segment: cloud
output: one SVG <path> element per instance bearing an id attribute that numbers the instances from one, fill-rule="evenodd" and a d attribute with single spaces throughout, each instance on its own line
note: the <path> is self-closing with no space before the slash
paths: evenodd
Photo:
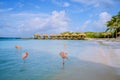
<path id="1" fill-rule="evenodd" d="M 2 27 L 1 31 L 2 30 L 1 34 L 5 34 L 6 31 L 10 33 L 15 33 L 10 36 L 16 36 L 14 35 L 20 36 L 24 35 L 28 36 L 32 36 L 34 33 L 38 32 L 42 34 L 43 33 L 57 33 L 65 31 L 67 31 L 67 29 L 69 25 L 69 19 L 66 15 L 65 11 L 52 11 L 52 13 L 50 14 L 46 14 L 42 15 L 44 14 L 27 13 L 21 13 L 13 14 L 9 15 L 9 19 L 8 17 L 7 21 L 4 22 L 7 22 L 1 25 L 0 26 L 2 26 Z M 9 26 L 7 28 L 6 25 L 8 22 Z M 12 21 L 9 20 L 13 19 L 12 20 Z M 8 35 L 10 35 L 9 33 Z M 10 26 L 12 27 L 9 27 Z"/>
<path id="2" fill-rule="evenodd" d="M 0 9 L 0 12 L 5 12 L 12 11 L 14 9 L 12 8 L 7 8 L 5 9 Z"/>
<path id="3" fill-rule="evenodd" d="M 105 27 L 105 23 L 109 20 L 111 19 L 111 15 L 109 13 L 105 12 L 101 12 L 99 15 L 99 19 L 93 22 L 93 26 L 94 25 L 100 28 L 101 28 Z"/>
<path id="4" fill-rule="evenodd" d="M 68 2 L 64 2 L 64 7 L 69 7 L 70 5 Z"/>
<path id="5" fill-rule="evenodd" d="M 82 3 L 88 5 L 93 5 L 95 7 L 99 7 L 101 5 L 106 4 L 104 5 L 109 5 L 113 4 L 113 0 L 73 0 L 71 1 Z"/>
<path id="6" fill-rule="evenodd" d="M 89 27 L 91 23 L 91 20 L 86 20 L 81 26 L 77 26 L 71 29 L 70 30 L 70 31 L 75 32 L 76 31 L 77 32 L 81 32 L 90 31 Z"/>
<path id="7" fill-rule="evenodd" d="M 31 31 L 32 30 L 40 30 L 42 32 L 56 32 L 54 33 L 59 32 L 61 32 L 66 30 L 68 26 L 68 19 L 65 14 L 65 11 L 59 11 L 61 12 L 53 11 L 51 15 L 45 18 L 39 17 L 35 17 L 29 20 L 24 21 L 21 27 L 22 28 L 23 26 L 23 30 Z"/>
<path id="8" fill-rule="evenodd" d="M 91 20 L 86 20 L 88 21 L 85 21 L 80 29 L 81 31 L 85 31 L 87 27 L 88 27 L 91 22 Z"/>
<path id="9" fill-rule="evenodd" d="M 109 13 L 105 12 L 101 12 L 99 15 L 97 20 L 92 20 L 94 21 L 89 20 L 85 21 L 83 25 L 81 26 L 80 30 L 85 31 L 105 31 L 106 28 L 105 23 L 109 20 L 111 19 L 111 15 Z"/>
<path id="10" fill-rule="evenodd" d="M 26 18 L 29 19 L 27 18 L 40 17 L 46 17 L 51 16 L 49 14 L 41 13 L 26 13 L 25 12 L 21 13 L 11 14 L 10 16 L 15 18 L 16 17 Z"/>
<path id="11" fill-rule="evenodd" d="M 59 6 L 65 7 L 69 7 L 70 5 L 70 3 L 66 2 L 61 1 L 63 0 L 52 0 L 53 3 Z"/>

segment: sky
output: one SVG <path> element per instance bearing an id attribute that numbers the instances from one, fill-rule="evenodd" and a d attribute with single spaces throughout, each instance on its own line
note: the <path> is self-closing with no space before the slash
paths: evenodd
<path id="1" fill-rule="evenodd" d="M 105 23 L 109 20 L 110 20 L 112 16 L 117 14 L 120 10 L 120 0 L 0 0 L 0 37 L 32 37 L 35 33 L 44 34 L 44 33 L 49 34 L 56 34 L 67 31 L 72 32 L 85 32 L 89 31 L 98 32 L 105 31 L 106 29 Z"/>

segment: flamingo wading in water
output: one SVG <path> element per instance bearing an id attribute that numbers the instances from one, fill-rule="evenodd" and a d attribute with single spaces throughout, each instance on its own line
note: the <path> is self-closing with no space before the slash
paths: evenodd
<path id="1" fill-rule="evenodd" d="M 62 51 L 61 50 L 60 55 L 62 59 L 63 68 L 64 70 L 64 59 L 68 59 L 68 56 L 66 52 L 65 54 L 67 44 L 65 42 L 64 45 L 64 51 Z"/>
<path id="2" fill-rule="evenodd" d="M 22 59 L 25 60 L 28 56 L 28 52 L 26 52 L 22 55 Z"/>
<path id="3" fill-rule="evenodd" d="M 64 68 L 64 59 L 68 59 L 67 53 L 66 53 L 62 51 L 61 53 L 60 51 L 60 55 L 63 61 L 62 63 L 63 65 L 63 70 Z"/>

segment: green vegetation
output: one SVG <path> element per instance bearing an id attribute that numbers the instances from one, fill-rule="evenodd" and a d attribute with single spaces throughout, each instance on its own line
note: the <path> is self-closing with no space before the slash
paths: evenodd
<path id="1" fill-rule="evenodd" d="M 84 40 L 88 38 L 110 38 L 113 36 L 111 34 L 113 33 L 107 32 L 83 32 L 85 33 L 81 32 L 83 33 L 79 32 L 62 32 L 64 33 L 56 34 L 49 34 L 51 35 L 43 34 L 41 35 L 37 33 L 37 36 L 35 33 L 34 38 L 35 39 L 41 39 L 48 40 L 46 39 L 56 40 L 54 39 L 61 40 Z"/>
<path id="2" fill-rule="evenodd" d="M 109 20 L 106 24 L 107 28 L 106 32 L 111 32 L 113 36 L 114 37 L 118 37 L 116 36 L 120 35 L 120 11 L 117 15 L 113 16 L 112 16 L 111 20 Z"/>
<path id="3" fill-rule="evenodd" d="M 111 32 L 85 32 L 87 38 L 111 38 L 112 37 Z"/>

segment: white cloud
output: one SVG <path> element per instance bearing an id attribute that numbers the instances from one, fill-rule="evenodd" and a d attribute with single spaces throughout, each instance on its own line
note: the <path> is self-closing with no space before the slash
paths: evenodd
<path id="1" fill-rule="evenodd" d="M 81 27 L 79 27 L 77 31 L 79 30 L 80 31 L 105 31 L 106 28 L 105 23 L 109 20 L 111 19 L 111 15 L 109 13 L 105 12 L 101 12 L 99 15 L 97 20 L 92 20 L 94 21 L 90 20 L 86 20 Z"/>
<path id="2" fill-rule="evenodd" d="M 101 28 L 104 27 L 105 27 L 105 23 L 109 20 L 111 19 L 111 15 L 110 14 L 106 12 L 103 12 L 99 14 L 99 19 L 98 20 L 93 22 L 94 25 Z"/>
<path id="3" fill-rule="evenodd" d="M 69 21 L 68 17 L 66 17 L 65 11 L 59 11 L 61 12 L 53 11 L 52 14 L 44 18 L 40 17 L 37 17 L 37 16 L 31 19 L 24 22 L 24 25 L 23 30 L 28 30 L 28 31 L 32 30 L 36 30 L 50 32 L 60 32 L 67 31 L 68 29 Z M 101 12 L 98 16 L 98 19 L 96 20 L 91 21 L 93 20 L 86 20 L 81 27 L 77 27 L 73 30 L 76 31 L 95 31 L 95 30 L 99 31 L 103 31 L 105 28 L 105 24 L 109 19 L 110 21 L 111 15 L 109 13 L 105 12 Z"/>
<path id="4" fill-rule="evenodd" d="M 88 27 L 91 22 L 92 21 L 88 20 L 87 21 L 86 20 L 80 29 L 81 31 L 85 31 L 87 27 Z"/>
<path id="5" fill-rule="evenodd" d="M 25 21 L 18 22 L 20 23 L 19 26 L 19 31 L 22 31 L 20 32 L 25 31 L 36 31 L 48 33 L 51 32 L 56 33 L 66 31 L 69 24 L 69 20 L 67 16 L 66 15 L 65 11 L 59 11 L 61 12 L 53 11 L 51 15 L 44 17 L 39 16 L 35 16 L 35 13 L 34 15 L 32 14 L 29 15 L 31 16 L 32 15 L 33 17 L 29 19 L 27 19 L 23 20 Z M 18 16 L 24 16 L 25 19 L 25 14 L 24 15 L 22 14 L 23 15 L 17 14 L 16 15 L 16 16 L 20 15 Z M 28 13 L 27 18 L 28 18 L 29 14 Z"/>
<path id="6" fill-rule="evenodd" d="M 86 20 L 82 25 L 82 23 L 79 25 L 75 25 L 74 23 L 74 27 L 69 27 L 69 31 L 74 32 L 82 32 L 89 31 L 91 30 L 87 28 L 90 26 L 91 22 L 91 20 Z"/>
<path id="7" fill-rule="evenodd" d="M 2 35 L 3 33 L 3 36 L 5 32 L 11 33 L 6 35 L 11 36 L 27 36 L 25 37 L 31 36 L 35 33 L 38 32 L 42 34 L 43 33 L 58 33 L 66 31 L 68 31 L 69 22 L 69 18 L 66 16 L 66 12 L 64 11 L 52 11 L 51 14 L 43 13 L 17 13 L 5 15 L 6 16 L 1 19 L 0 20 L 1 21 L 3 22 L 0 22 L 1 25 L 0 26 L 2 27 L 0 31 L 2 31 L 1 34 Z M 5 18 L 4 22 L 3 19 L 3 18 Z M 9 26 L 6 25 L 9 24 Z"/>
<path id="8" fill-rule="evenodd" d="M 64 7 L 69 7 L 70 5 L 68 2 L 64 2 Z"/>
<path id="9" fill-rule="evenodd" d="M 51 16 L 49 14 L 39 13 L 18 13 L 16 14 L 12 14 L 9 16 L 14 17 L 19 17 L 26 18 L 27 16 L 27 18 L 40 17 L 46 17 Z"/>
<path id="10" fill-rule="evenodd" d="M 82 3 L 88 5 L 93 5 L 94 7 L 98 7 L 102 4 L 113 4 L 113 0 L 73 0 L 71 1 Z"/>

